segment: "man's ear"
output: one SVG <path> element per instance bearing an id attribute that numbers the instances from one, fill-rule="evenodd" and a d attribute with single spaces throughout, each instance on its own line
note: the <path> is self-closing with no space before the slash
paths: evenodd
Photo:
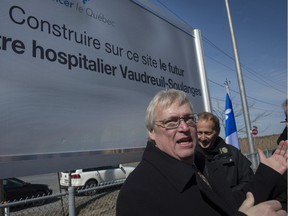
<path id="1" fill-rule="evenodd" d="M 154 130 L 150 130 L 152 131 L 148 131 L 148 136 L 150 140 L 155 140 L 155 134 Z"/>

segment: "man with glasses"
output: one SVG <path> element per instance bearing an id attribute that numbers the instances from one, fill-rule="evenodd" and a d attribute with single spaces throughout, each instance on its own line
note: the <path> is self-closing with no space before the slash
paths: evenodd
<path id="1" fill-rule="evenodd" d="M 205 155 L 205 156 L 209 162 L 217 162 L 221 163 L 225 172 L 225 175 L 232 190 L 238 190 L 242 188 L 244 184 L 250 181 L 253 175 L 253 171 L 250 167 L 251 163 L 237 148 L 231 145 L 226 144 L 224 140 L 219 136 L 220 132 L 220 125 L 219 120 L 214 114 L 207 112 L 199 113 L 198 118 L 197 126 L 198 140 L 199 145 L 197 145 L 196 149 Z"/>
<path id="2" fill-rule="evenodd" d="M 116 210 L 116 216 L 173 216 L 177 215 L 182 216 L 217 216 L 246 215 L 252 216 L 257 215 L 261 216 L 286 215 L 285 211 L 280 210 L 282 205 L 277 201 L 269 201 L 260 203 L 273 197 L 281 191 L 285 182 L 281 174 L 287 169 L 287 154 L 286 152 L 288 143 L 280 143 L 274 155 L 269 158 L 265 157 L 261 150 L 260 153 L 261 164 L 252 181 L 246 184 L 241 191 L 232 192 L 227 183 L 223 172 L 223 168 L 215 163 L 210 165 L 206 163 L 205 157 L 195 150 L 198 142 L 196 124 L 197 119 L 192 107 L 187 96 L 184 92 L 177 90 L 171 89 L 161 91 L 154 96 L 149 105 L 146 111 L 145 122 L 148 134 L 148 142 L 141 161 L 135 169 L 129 176 L 122 187 L 118 196 Z"/>

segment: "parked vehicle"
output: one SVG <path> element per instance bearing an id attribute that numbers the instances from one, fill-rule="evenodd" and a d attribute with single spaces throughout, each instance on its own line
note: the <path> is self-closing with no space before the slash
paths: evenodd
<path id="1" fill-rule="evenodd" d="M 60 184 L 62 189 L 66 189 L 70 186 L 74 186 L 78 189 L 82 189 L 94 187 L 99 185 L 103 185 L 115 183 L 118 181 L 126 179 L 130 173 L 134 170 L 135 167 L 124 166 L 120 165 L 114 166 L 108 166 L 92 168 L 72 170 L 71 171 L 61 172 L 60 177 Z"/>
<path id="2" fill-rule="evenodd" d="M 34 184 L 26 182 L 17 178 L 9 178 L 7 179 L 3 179 L 4 199 L 5 201 L 9 202 L 23 200 L 27 199 L 40 197 L 45 196 L 52 194 L 52 190 L 47 186 L 49 185 L 41 184 Z M 36 201 L 32 203 L 33 206 L 37 206 L 42 205 L 45 203 L 45 199 L 37 201 Z"/>

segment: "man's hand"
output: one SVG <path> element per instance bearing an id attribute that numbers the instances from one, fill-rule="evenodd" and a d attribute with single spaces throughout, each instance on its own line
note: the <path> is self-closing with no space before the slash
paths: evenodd
<path id="1" fill-rule="evenodd" d="M 258 149 L 258 153 L 260 158 L 261 163 L 262 163 L 270 167 L 281 174 L 282 174 L 287 170 L 288 164 L 288 155 L 287 151 L 288 147 L 288 140 L 284 140 L 286 141 L 281 141 L 277 147 L 277 148 L 271 157 L 267 158 L 266 157 L 261 149 Z"/>
<path id="2" fill-rule="evenodd" d="M 255 202 L 253 194 L 250 192 L 249 192 L 246 194 L 246 198 L 240 207 L 238 211 L 239 211 L 249 216 L 286 216 L 286 211 L 282 210 L 281 209 L 281 205 L 279 201 L 273 200 L 268 201 L 260 203 L 254 206 L 254 202 Z"/>

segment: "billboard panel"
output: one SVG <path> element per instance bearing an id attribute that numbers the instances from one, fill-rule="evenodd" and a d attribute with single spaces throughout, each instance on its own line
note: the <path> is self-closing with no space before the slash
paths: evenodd
<path id="1" fill-rule="evenodd" d="M 192 28 L 183 29 L 158 14 L 157 9 L 146 6 L 142 1 L 115 0 L 96 1 L 64 0 L 33 0 L 27 1 L 5 0 L 0 2 L 0 132 L 0 172 L 2 178 L 7 177 L 51 172 L 86 167 L 107 165 L 113 163 L 138 161 L 146 144 L 146 132 L 144 124 L 145 110 L 150 100 L 156 92 L 162 89 L 175 88 L 185 91 L 190 96 L 196 111 L 204 110 L 204 92 L 203 78 L 199 73 L 199 62 Z"/>

